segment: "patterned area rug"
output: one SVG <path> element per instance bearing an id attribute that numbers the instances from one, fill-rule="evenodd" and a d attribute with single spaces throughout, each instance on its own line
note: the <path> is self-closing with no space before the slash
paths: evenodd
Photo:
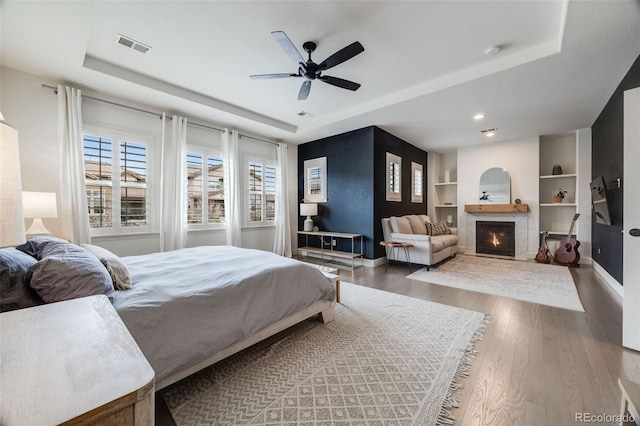
<path id="1" fill-rule="evenodd" d="M 480 338 L 490 318 L 484 314 L 342 282 L 341 304 L 336 305 L 336 318 L 327 325 L 310 319 L 165 389 L 162 394 L 175 420 L 178 425 L 282 425 L 289 424 L 312 425 L 329 424 L 352 425 L 430 425 L 450 423 L 453 419 L 449 409 L 457 404 L 452 395 L 458 387 L 455 378 L 468 372 L 474 354 L 473 343 Z"/>
<path id="2" fill-rule="evenodd" d="M 507 260 L 485 257 L 459 255 L 428 271 L 424 268 L 408 276 L 407 278 L 445 286 L 468 290 L 577 311 L 584 312 L 571 274 L 567 266 L 512 260 Z"/>

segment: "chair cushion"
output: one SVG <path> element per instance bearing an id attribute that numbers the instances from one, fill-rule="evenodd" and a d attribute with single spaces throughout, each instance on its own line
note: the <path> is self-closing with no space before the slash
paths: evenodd
<path id="1" fill-rule="evenodd" d="M 409 220 L 405 217 L 398 217 L 392 216 L 390 219 L 391 228 L 394 233 L 411 234 L 413 233 Z"/>
<path id="2" fill-rule="evenodd" d="M 432 246 L 434 241 L 436 241 L 443 244 L 443 247 L 447 247 L 456 246 L 458 243 L 458 237 L 457 235 L 449 234 L 443 234 L 445 235 L 431 236 Z"/>
<path id="3" fill-rule="evenodd" d="M 416 215 L 405 215 L 407 216 L 403 216 L 408 219 L 413 234 L 425 235 L 427 234 L 426 230 L 425 221 L 420 218 L 420 216 Z"/>

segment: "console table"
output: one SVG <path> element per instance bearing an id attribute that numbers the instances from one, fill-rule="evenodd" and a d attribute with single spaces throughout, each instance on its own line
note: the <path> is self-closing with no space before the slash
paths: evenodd
<path id="1" fill-rule="evenodd" d="M 351 260 L 351 269 L 355 269 L 355 259 L 361 259 L 360 266 L 362 266 L 363 252 L 363 236 L 358 234 L 318 231 L 297 231 L 298 235 L 305 235 L 305 245 L 297 250 L 305 252 L 319 254 L 323 263 L 327 260 L 333 260 L 334 258 L 349 259 Z M 333 249 L 335 239 L 351 239 L 351 251 L 342 251 Z M 320 247 L 315 247 L 309 246 L 309 236 L 319 237 L 320 241 Z M 360 253 L 355 251 L 355 242 L 358 238 L 360 241 Z M 330 239 L 330 249 L 325 249 L 325 237 Z"/>
<path id="2" fill-rule="evenodd" d="M 2 423 L 18 425 L 79 424 L 154 425 L 154 372 L 106 296 L 98 295 L 7 312 L 0 314 L 0 333 L 2 340 L 0 355 L 0 417 Z"/>

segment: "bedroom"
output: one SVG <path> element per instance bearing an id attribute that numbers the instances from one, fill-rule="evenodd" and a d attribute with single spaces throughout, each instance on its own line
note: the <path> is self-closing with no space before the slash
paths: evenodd
<path id="1" fill-rule="evenodd" d="M 380 125 L 391 133 L 417 144 L 425 138 L 447 142 L 446 138 L 433 133 L 435 125 L 422 117 L 404 126 L 407 121 L 406 116 L 396 120 L 392 111 L 382 110 L 366 121 L 357 120 L 359 110 L 342 111 L 346 115 L 356 115 L 355 124 L 339 121 L 332 133 L 325 133 L 322 127 L 318 130 L 301 120 L 299 125 L 303 130 L 307 125 L 312 129 L 294 134 L 278 131 L 265 124 L 259 124 L 254 128 L 246 127 L 247 118 L 241 115 L 247 112 L 240 111 L 238 117 L 225 112 L 219 116 L 211 108 L 193 101 L 167 95 L 110 77 L 103 81 L 95 71 L 83 69 L 88 79 L 65 74 L 57 69 L 59 58 L 81 70 L 85 52 L 98 54 L 100 46 L 89 45 L 93 32 L 99 30 L 87 24 L 94 12 L 95 3 L 88 2 L 74 12 L 54 2 L 48 2 L 49 6 L 25 12 L 21 19 L 5 21 L 16 16 L 9 15 L 14 2 L 3 2 L 1 11 L 3 20 L 2 97 L 0 109 L 7 120 L 19 130 L 22 153 L 23 184 L 24 190 L 58 192 L 58 170 L 41 166 L 59 157 L 55 143 L 56 127 L 56 98 L 50 89 L 42 88 L 42 84 L 55 86 L 62 81 L 74 81 L 81 84 L 87 95 L 159 111 L 181 112 L 190 117 L 200 117 L 204 124 L 243 129 L 250 135 L 266 139 L 291 141 L 289 152 L 289 170 L 297 170 L 296 144 L 372 125 Z M 564 127 L 537 129 L 526 128 L 510 129 L 508 125 L 497 124 L 501 131 L 496 140 L 517 145 L 518 139 L 559 131 L 566 131 L 590 127 L 639 53 L 627 37 L 633 41 L 636 34 L 629 30 L 629 34 L 621 37 L 618 49 L 621 53 L 617 60 L 606 61 L 615 76 L 606 81 L 606 88 L 601 88 L 596 102 L 579 98 L 546 105 L 542 107 L 529 106 L 528 101 L 533 101 L 531 94 L 522 94 L 517 87 L 518 78 L 526 78 L 526 82 L 552 83 L 553 79 L 544 73 L 544 68 L 549 65 L 550 59 L 541 59 L 529 65 L 518 67 L 523 74 L 514 75 L 518 69 L 503 71 L 501 77 L 488 77 L 479 80 L 488 84 L 480 91 L 480 95 L 491 94 L 496 110 L 501 99 L 511 108 L 522 108 L 528 114 L 539 116 L 542 109 L 548 112 L 542 116 L 550 122 L 553 115 L 562 116 L 566 108 L 583 109 L 581 104 L 588 105 L 587 120 L 570 117 L 573 121 Z M 318 23 L 319 28 L 310 32 L 306 27 L 308 23 L 296 30 L 291 22 L 304 22 L 304 19 L 294 19 L 284 12 L 278 21 L 261 23 L 255 30 L 256 38 L 260 35 L 260 47 L 255 49 L 264 53 L 263 61 L 250 70 L 241 68 L 238 72 L 247 77 L 251 73 L 287 71 L 291 63 L 269 36 L 269 32 L 278 29 L 286 30 L 299 48 L 305 37 L 316 37 L 322 41 L 326 30 Z M 158 250 L 159 240 L 157 236 L 144 235 L 128 238 L 100 237 L 96 240 L 121 255 L 146 253 Z M 434 121 L 445 121 L 443 116 L 461 117 L 455 107 L 464 105 L 463 90 L 471 83 L 467 82 L 458 89 L 444 90 L 435 93 L 436 97 L 427 107 L 419 107 L 434 111 Z M 379 35 L 367 43 L 358 32 L 345 32 L 341 25 L 336 25 L 339 30 L 332 29 L 335 38 L 330 40 L 331 46 L 317 53 L 319 60 L 353 40 L 360 40 L 368 51 L 374 52 L 379 39 Z M 243 245 L 268 250 L 272 249 L 273 227 L 245 227 L 242 231 Z M 309 108 L 294 101 L 299 84 L 295 80 L 291 86 L 275 85 L 267 89 L 272 97 L 286 102 L 293 113 Z M 604 33 L 620 34 L 605 26 L 600 26 L 580 34 L 584 39 L 584 43 L 599 47 L 599 54 L 611 55 Z M 34 58 L 28 54 L 35 44 L 41 43 L 45 38 L 27 37 L 11 24 L 29 29 L 39 28 L 46 34 L 60 34 L 60 40 L 53 36 L 48 40 L 58 46 L 69 46 L 61 51 L 53 46 L 44 45 L 46 51 L 34 51 Z M 71 31 L 64 36 L 48 18 L 68 13 L 79 28 L 84 28 L 82 37 L 65 38 L 78 33 Z M 362 65 L 356 61 L 366 60 L 366 53 L 336 69 L 336 75 L 351 78 L 364 84 L 358 71 Z M 315 95 L 329 102 L 336 96 L 350 98 L 351 93 L 337 93 L 324 85 L 315 84 L 310 100 Z M 219 230 L 190 232 L 188 237 L 200 237 L 217 245 L 225 242 L 224 232 Z M 480 139 L 477 125 L 464 122 L 464 126 L 471 136 L 467 139 L 469 143 L 480 144 L 477 154 L 482 155 L 485 139 Z M 600 243 L 604 253 L 615 253 L 619 247 L 617 237 L 612 235 L 600 235 Z M 567 37 L 575 36 L 576 14 L 580 6 L 568 3 Z M 593 22 L 615 13 L 598 10 L 596 14 L 602 18 L 595 17 L 588 13 L 579 17 L 586 20 L 585 27 L 596 26 Z M 290 206 L 291 230 L 299 229 L 298 203 L 292 202 Z M 258 40 L 244 40 L 241 56 L 246 61 L 253 60 L 252 44 Z M 61 233 L 61 227 L 59 219 L 44 219 L 47 225 L 54 235 Z M 617 261 L 611 266 L 603 265 L 607 271 L 619 281 L 621 262 Z M 298 176 L 294 173 L 289 180 L 293 200 L 298 184 Z M 411 52 L 408 47 L 402 54 L 412 59 L 419 48 Z M 254 90 L 262 90 L 261 82 L 249 82 Z M 555 84 L 568 85 L 571 73 Z M 499 90 L 503 84 L 515 94 L 509 95 Z M 111 32 L 121 32 L 135 38 L 135 31 L 129 33 L 123 28 Z M 224 9 L 228 16 L 235 16 L 243 12 L 230 10 Z M 138 38 L 143 42 L 148 42 L 156 50 L 161 47 L 142 37 Z M 444 147 L 425 147 L 426 151 L 440 151 Z M 550 89 L 565 93 L 576 88 L 564 90 L 554 86 Z M 601 63 L 597 65 L 593 73 L 603 72 Z M 151 70 L 155 76 L 162 72 L 162 67 Z M 134 56 L 128 56 L 128 61 L 142 61 Z M 356 14 L 359 7 L 353 6 L 349 13 Z M 197 245 L 202 243 L 194 239 L 189 245 Z M 324 117 L 320 116 L 316 118 L 321 125 Z M 208 95 L 216 97 L 215 89 Z M 434 87 L 428 87 L 424 90 L 435 91 Z M 306 10 L 296 12 L 305 16 Z M 294 248 L 297 241 L 292 234 Z M 355 15 L 346 14 L 345 20 Z M 509 130 L 520 133 L 509 135 Z M 490 150 L 485 152 L 487 156 L 492 155 Z M 624 1 L 618 7 L 624 8 Z M 466 113 L 463 120 L 469 120 Z M 244 97 L 252 96 L 244 92 Z M 452 100 L 443 102 L 448 97 Z M 122 52 L 115 55 L 126 55 Z"/>

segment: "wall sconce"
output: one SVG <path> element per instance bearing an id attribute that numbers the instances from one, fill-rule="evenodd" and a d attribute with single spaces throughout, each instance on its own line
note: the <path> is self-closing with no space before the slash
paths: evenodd
<path id="1" fill-rule="evenodd" d="M 25 237 L 23 211 L 21 191 L 21 178 L 18 139 L 17 130 L 2 121 L 4 117 L 0 114 L 0 166 L 0 247 L 5 247 L 18 245 L 25 242 Z"/>
<path id="2" fill-rule="evenodd" d="M 57 218 L 57 212 L 56 193 L 41 192 L 31 192 L 23 191 L 22 193 L 24 213 L 24 218 L 34 218 L 33 222 L 29 229 L 25 233 L 30 236 L 37 235 L 50 235 L 50 231 L 45 227 L 42 221 L 42 218 Z"/>
<path id="3" fill-rule="evenodd" d="M 307 216 L 304 222 L 304 226 L 303 230 L 309 232 L 313 230 L 313 221 L 310 217 L 317 215 L 318 205 L 317 203 L 301 203 L 300 206 L 300 216 Z"/>

